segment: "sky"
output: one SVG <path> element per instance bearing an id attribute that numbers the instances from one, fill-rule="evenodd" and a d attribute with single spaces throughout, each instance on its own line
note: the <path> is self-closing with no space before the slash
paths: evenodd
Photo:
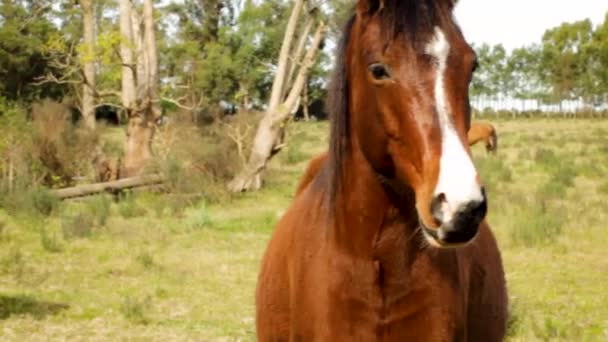
<path id="1" fill-rule="evenodd" d="M 608 0 L 479 0 L 460 0 L 455 10 L 455 15 L 467 40 L 471 43 L 478 44 L 482 43 L 495 44 L 501 43 L 509 50 L 533 43 L 539 43 L 545 30 L 559 25 L 563 22 L 571 22 L 589 18 L 596 25 L 602 22 L 608 10 Z"/>

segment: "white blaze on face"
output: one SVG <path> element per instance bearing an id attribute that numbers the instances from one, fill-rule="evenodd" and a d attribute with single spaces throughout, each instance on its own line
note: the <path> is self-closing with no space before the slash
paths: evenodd
<path id="1" fill-rule="evenodd" d="M 453 126 L 449 104 L 446 98 L 444 80 L 450 46 L 441 29 L 436 26 L 434 38 L 426 45 L 426 52 L 435 58 L 437 65 L 434 91 L 442 138 L 442 143 L 438 183 L 435 188 L 434 195 L 444 194 L 445 198 L 442 208 L 444 222 L 451 220 L 453 215 L 463 206 L 473 201 L 483 201 L 480 185 L 477 182 L 477 173 L 470 157 L 466 151 Z"/>

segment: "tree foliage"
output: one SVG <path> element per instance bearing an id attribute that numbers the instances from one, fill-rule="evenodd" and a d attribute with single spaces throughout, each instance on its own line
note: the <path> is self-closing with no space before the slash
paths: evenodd
<path id="1" fill-rule="evenodd" d="M 44 57 L 44 46 L 51 38 L 59 33 L 58 29 L 50 20 L 52 12 L 50 4 L 45 1 L 29 0 L 25 1 L 0 1 L 0 95 L 10 100 L 32 100 L 38 98 L 49 97 L 58 98 L 67 90 L 61 85 L 47 85 L 40 87 L 32 85 L 36 78 L 54 69 Z"/>
<path id="2" fill-rule="evenodd" d="M 564 23 L 557 27 L 550 28 L 544 34 L 540 43 L 518 48 L 508 52 L 500 45 L 490 46 L 486 44 L 475 47 L 481 67 L 475 74 L 471 88 L 471 95 L 476 99 L 484 98 L 496 101 L 505 98 L 524 100 L 536 100 L 541 102 L 561 105 L 563 100 L 579 100 L 588 105 L 606 104 L 608 100 L 608 12 L 605 21 L 595 28 L 589 19 L 570 23 Z"/>

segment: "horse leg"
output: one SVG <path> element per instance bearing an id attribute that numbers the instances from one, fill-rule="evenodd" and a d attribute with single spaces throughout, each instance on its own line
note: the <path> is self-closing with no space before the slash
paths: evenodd
<path id="1" fill-rule="evenodd" d="M 490 138 L 486 138 L 484 139 L 486 152 L 487 153 L 489 154 L 493 152 L 493 147 Z"/>

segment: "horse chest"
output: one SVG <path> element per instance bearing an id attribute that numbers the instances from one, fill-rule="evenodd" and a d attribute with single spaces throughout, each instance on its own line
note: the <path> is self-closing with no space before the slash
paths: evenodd
<path id="1" fill-rule="evenodd" d="M 419 264 L 414 264 L 410 272 L 394 272 L 391 276 L 386 275 L 379 287 L 381 288 L 383 302 L 381 319 L 377 328 L 378 341 L 401 341 L 405 340 L 420 341 L 452 341 L 461 339 L 464 332 L 464 321 L 463 317 L 465 312 L 463 298 L 454 282 L 454 278 L 448 277 L 429 267 L 429 260 L 421 260 Z"/>
<path id="2" fill-rule="evenodd" d="M 348 335 L 350 340 L 373 341 L 401 341 L 405 340 L 428 341 L 452 341 L 462 335 L 462 327 L 459 323 L 463 307 L 450 279 L 429 269 L 433 260 L 425 257 L 415 262 L 407 269 L 403 260 L 393 262 L 376 260 L 333 257 L 324 275 L 326 282 L 320 282 L 316 284 L 327 284 L 327 288 L 322 292 L 328 295 L 323 301 L 327 306 L 319 307 L 316 316 L 320 318 L 310 322 L 322 340 L 339 340 Z"/>

